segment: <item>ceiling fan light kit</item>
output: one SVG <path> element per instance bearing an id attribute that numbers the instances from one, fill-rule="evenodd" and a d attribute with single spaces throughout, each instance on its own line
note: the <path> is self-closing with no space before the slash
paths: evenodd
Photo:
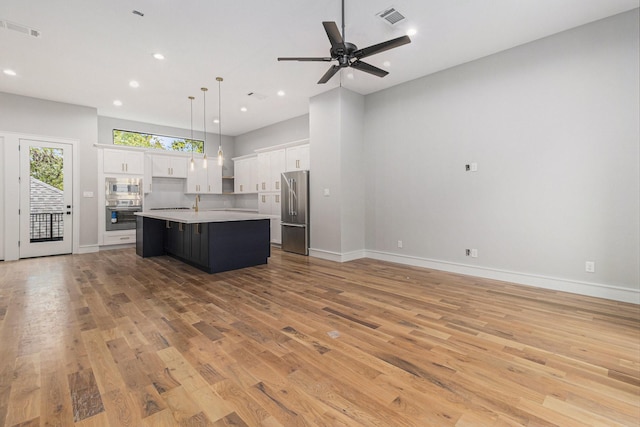
<path id="1" fill-rule="evenodd" d="M 328 82 L 340 69 L 350 67 L 380 77 L 386 76 L 388 72 L 365 62 L 361 61 L 361 59 L 407 44 L 411 42 L 409 36 L 404 36 L 393 39 L 361 49 L 358 49 L 356 45 L 345 41 L 344 32 L 344 0 L 342 2 L 342 35 L 336 23 L 332 21 L 323 21 L 323 26 L 331 44 L 330 53 L 330 57 L 279 57 L 278 61 L 326 62 L 337 61 L 338 65 L 332 65 L 320 79 L 317 84 L 323 84 Z"/>

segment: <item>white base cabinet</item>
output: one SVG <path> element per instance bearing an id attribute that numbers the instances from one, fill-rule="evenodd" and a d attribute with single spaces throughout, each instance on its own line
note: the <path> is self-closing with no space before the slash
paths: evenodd
<path id="1" fill-rule="evenodd" d="M 280 224 L 281 220 L 281 194 L 278 192 L 274 192 L 270 193 L 261 193 L 258 195 L 259 205 L 259 214 L 269 215 L 271 218 L 271 242 L 274 243 L 281 244 L 281 228 Z"/>

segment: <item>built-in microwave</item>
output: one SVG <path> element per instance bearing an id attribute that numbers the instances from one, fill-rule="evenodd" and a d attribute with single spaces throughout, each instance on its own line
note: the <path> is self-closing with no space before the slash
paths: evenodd
<path id="1" fill-rule="evenodd" d="M 105 194 L 107 199 L 118 199 L 122 198 L 129 199 L 141 198 L 142 192 L 142 178 L 119 178 L 107 177 L 105 180 Z"/>

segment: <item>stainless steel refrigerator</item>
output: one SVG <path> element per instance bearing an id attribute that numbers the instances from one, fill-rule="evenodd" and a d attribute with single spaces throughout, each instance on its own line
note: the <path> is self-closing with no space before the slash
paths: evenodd
<path id="1" fill-rule="evenodd" d="M 309 241 L 309 171 L 300 171 L 286 172 L 281 174 L 281 219 L 282 241 L 281 247 L 285 251 L 308 255 Z"/>

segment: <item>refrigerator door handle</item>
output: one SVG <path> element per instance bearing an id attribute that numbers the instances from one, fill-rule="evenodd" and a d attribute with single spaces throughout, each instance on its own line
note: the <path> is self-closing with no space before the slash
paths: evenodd
<path id="1" fill-rule="evenodd" d="M 301 224 L 285 223 L 281 223 L 282 226 L 289 227 L 295 227 L 302 228 L 306 227 L 306 224 Z"/>
<path id="2" fill-rule="evenodd" d="M 292 178 L 292 186 L 291 184 L 292 192 L 292 215 L 296 216 L 297 214 L 297 182 L 296 180 Z"/>

